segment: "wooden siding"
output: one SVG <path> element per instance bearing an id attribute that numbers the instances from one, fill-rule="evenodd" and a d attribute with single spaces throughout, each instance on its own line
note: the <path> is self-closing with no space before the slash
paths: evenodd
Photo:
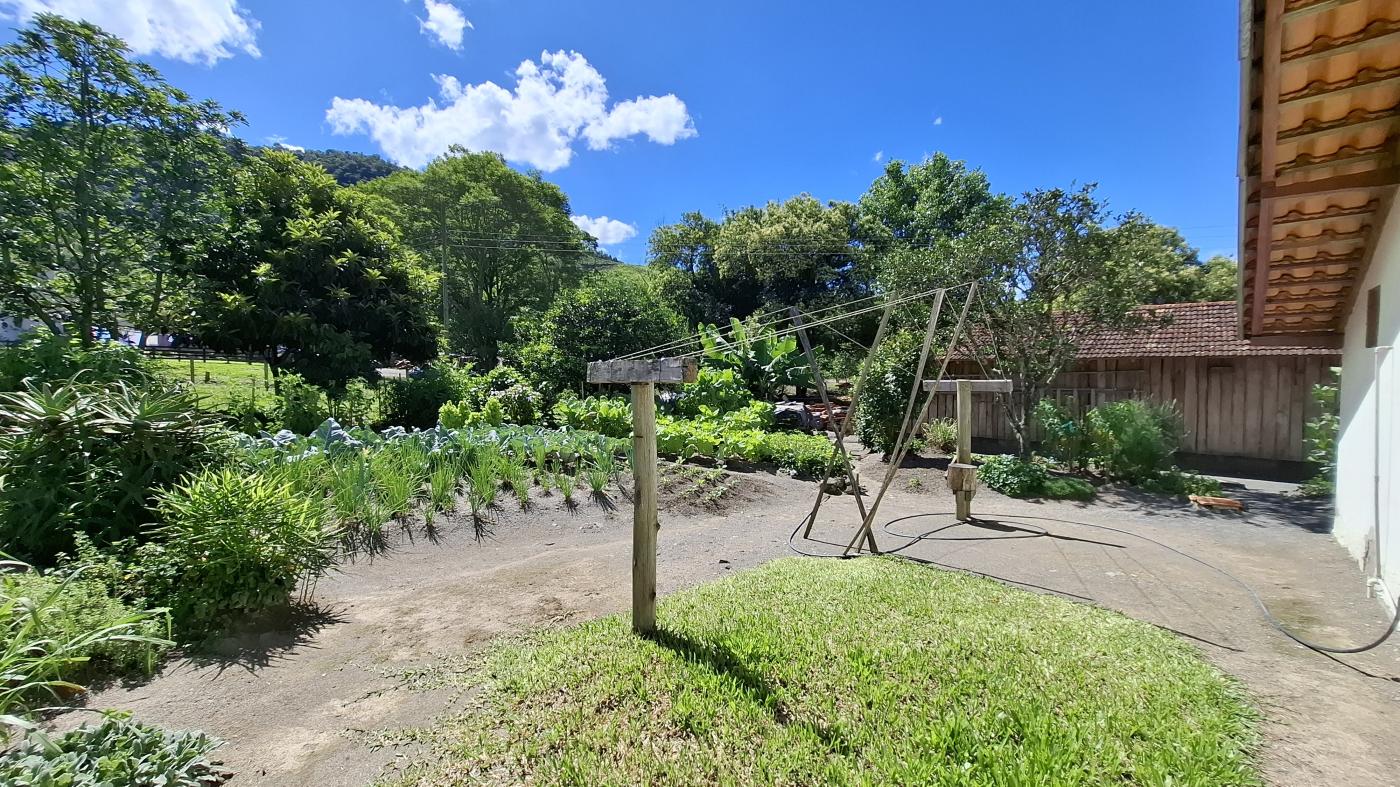
<path id="1" fill-rule="evenodd" d="M 1305 460 L 1304 424 L 1316 414 L 1311 395 L 1312 385 L 1333 379 L 1330 369 L 1341 361 L 1339 357 L 1314 355 L 1243 357 L 1168 357 L 1085 361 L 1058 376 L 1046 395 L 1056 399 L 1077 414 L 1104 403 L 1137 397 L 1163 403 L 1175 403 L 1187 428 L 1180 450 L 1190 453 L 1292 461 Z M 1002 440 L 1015 440 L 998 395 L 975 396 L 973 437 Z M 939 394 L 934 405 L 934 418 L 955 418 L 954 395 Z M 976 363 L 953 362 L 949 377 L 982 377 Z"/>

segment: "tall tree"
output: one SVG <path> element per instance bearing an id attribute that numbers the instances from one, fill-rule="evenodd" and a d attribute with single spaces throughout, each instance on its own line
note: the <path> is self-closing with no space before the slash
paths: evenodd
<path id="1" fill-rule="evenodd" d="M 1129 213 L 1121 218 L 1111 231 L 1116 248 L 1117 264 L 1133 269 L 1137 273 L 1141 289 L 1137 297 L 1143 304 L 1160 304 L 1233 299 L 1234 295 L 1236 270 L 1233 259 L 1219 255 L 1205 262 L 1200 261 L 1198 249 L 1189 245 L 1177 229 L 1157 224 L 1139 213 Z"/>
<path id="2" fill-rule="evenodd" d="M 653 230 L 648 243 L 648 265 L 681 293 L 682 313 L 691 325 L 706 323 L 726 323 L 733 314 L 749 314 L 758 304 L 758 294 L 753 286 L 743 286 L 722 277 L 715 259 L 715 243 L 721 224 L 697 212 L 686 212 L 678 223 L 659 226 Z"/>
<path id="3" fill-rule="evenodd" d="M 562 190 L 535 174 L 523 174 L 511 169 L 497 153 L 471 153 L 457 146 L 419 172 L 406 171 L 362 184 L 358 189 L 383 198 L 414 249 L 442 274 L 442 309 L 448 348 L 494 364 L 501 344 L 513 340 L 511 318 L 525 309 L 546 309 L 558 292 L 576 283 L 596 254 L 596 243 L 569 221 L 569 203 Z"/>
<path id="4" fill-rule="evenodd" d="M 892 159 L 859 201 L 861 239 L 876 253 L 873 264 L 878 285 L 886 292 L 915 292 L 936 287 L 957 285 L 962 272 L 950 263 L 951 243 L 1008 218 L 1012 200 L 993 192 L 984 173 L 940 152 L 914 165 Z"/>
<path id="5" fill-rule="evenodd" d="M 230 203 L 233 231 L 197 266 L 202 285 L 197 313 L 201 338 L 213 348 L 262 353 L 276 374 L 291 369 L 319 384 L 338 385 L 355 376 L 372 375 L 375 361 L 387 362 L 392 353 L 420 362 L 435 354 L 437 327 L 432 320 L 434 277 L 403 242 L 394 223 L 375 210 L 376 201 L 338 185 L 321 167 L 301 162 L 287 152 L 268 151 L 247 160 L 235 176 Z"/>
<path id="6" fill-rule="evenodd" d="M 128 59 L 126 45 L 92 25 L 40 13 L 13 44 L 0 48 L 0 173 L 0 304 L 13 314 L 40 319 L 56 332 L 65 321 L 84 342 L 90 342 L 97 326 L 116 330 L 121 320 L 147 324 L 160 318 L 170 286 L 167 278 L 204 247 L 223 225 L 217 186 L 229 163 L 222 136 L 237 119 L 211 102 L 196 102 L 164 81 L 153 67 Z"/>
<path id="7" fill-rule="evenodd" d="M 862 250 L 854 240 L 855 206 L 849 203 L 833 202 L 824 204 L 804 193 L 783 202 L 772 202 L 763 207 L 749 207 L 729 214 L 719 229 L 714 242 L 715 261 L 722 278 L 744 284 L 755 290 L 760 303 L 783 305 L 803 304 L 833 293 L 848 295 L 863 292 L 866 283 L 859 263 Z"/>
<path id="8" fill-rule="evenodd" d="M 980 284 L 979 308 L 970 321 L 964 345 L 972 355 L 986 363 L 990 374 L 1011 379 L 1017 392 L 1003 402 L 1023 455 L 1029 454 L 1028 426 L 1030 412 L 1054 377 L 1074 362 L 1085 337 L 1096 330 L 1138 328 L 1142 318 L 1132 313 L 1144 288 L 1141 270 L 1120 263 L 1119 237 L 1105 226 L 1109 218 L 1105 206 L 1093 195 L 1093 185 L 1073 191 L 1058 189 L 1028 191 L 1011 211 L 1011 221 L 996 223 L 955 243 L 959 268 Z"/>

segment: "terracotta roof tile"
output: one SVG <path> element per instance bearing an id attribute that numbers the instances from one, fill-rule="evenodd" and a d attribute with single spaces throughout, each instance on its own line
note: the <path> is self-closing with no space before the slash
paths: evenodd
<path id="1" fill-rule="evenodd" d="M 1140 307 L 1145 311 L 1166 321 L 1137 331 L 1104 331 L 1092 335 L 1082 342 L 1079 358 L 1086 359 L 1153 357 L 1206 357 L 1304 355 L 1337 356 L 1341 351 L 1334 348 L 1299 346 L 1257 345 L 1239 337 L 1237 307 L 1234 301 L 1166 304 Z"/>

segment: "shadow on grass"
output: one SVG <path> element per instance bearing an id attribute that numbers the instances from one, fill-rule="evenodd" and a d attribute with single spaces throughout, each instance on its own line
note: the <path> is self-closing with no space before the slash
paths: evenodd
<path id="1" fill-rule="evenodd" d="M 696 640 L 683 633 L 660 628 L 649 636 L 652 641 L 674 652 L 689 662 L 707 668 L 715 674 L 730 677 L 751 701 L 766 711 L 777 724 L 804 730 L 820 741 L 830 753 L 849 756 L 853 751 L 853 745 L 842 736 L 811 721 L 794 720 L 779 695 L 761 673 L 754 669 L 740 656 L 720 643 Z"/>

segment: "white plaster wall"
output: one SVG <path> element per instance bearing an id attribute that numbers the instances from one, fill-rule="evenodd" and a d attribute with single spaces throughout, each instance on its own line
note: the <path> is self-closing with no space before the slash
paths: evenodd
<path id="1" fill-rule="evenodd" d="M 1346 325 L 1340 388 L 1341 429 L 1339 437 L 1335 536 L 1369 572 L 1378 568 L 1391 604 L 1400 592 L 1400 512 L 1393 510 L 1400 505 L 1400 469 L 1394 459 L 1400 434 L 1397 430 L 1397 390 L 1400 386 L 1400 351 L 1389 349 L 1400 345 L 1400 200 L 1395 200 Z M 1378 348 L 1365 348 L 1367 292 L 1378 284 L 1381 288 Z"/>

